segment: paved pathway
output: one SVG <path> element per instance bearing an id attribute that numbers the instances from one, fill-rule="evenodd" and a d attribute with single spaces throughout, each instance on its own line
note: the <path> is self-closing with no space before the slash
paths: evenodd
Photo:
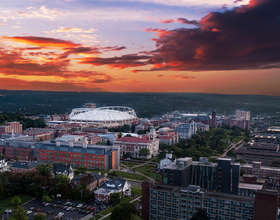
<path id="1" fill-rule="evenodd" d="M 104 219 L 111 215 L 111 212 L 107 214 L 106 215 L 99 219 L 100 220 Z M 142 196 L 140 196 L 136 198 L 129 202 L 131 203 L 135 201 L 140 199 Z"/>
<path id="2" fill-rule="evenodd" d="M 232 143 L 228 146 L 226 150 L 222 155 L 216 156 L 211 156 L 211 158 L 222 158 L 226 157 L 227 154 L 230 150 L 235 148 L 236 146 L 237 145 L 242 143 L 243 141 L 244 140 L 240 140 L 240 141 L 236 143 Z"/>
<path id="3" fill-rule="evenodd" d="M 148 179 L 151 180 L 152 180 L 154 179 L 150 177 L 145 175 L 145 174 L 142 173 L 135 170 L 135 172 L 132 172 L 132 171 L 128 173 L 140 174 L 139 175 L 143 176 Z M 128 167 L 127 165 L 121 164 L 129 170 L 133 170 L 133 168 L 141 166 L 143 166 L 149 162 L 148 160 L 147 162 L 140 165 L 139 165 L 132 167 Z M 127 179 L 126 177 L 125 179 Z"/>

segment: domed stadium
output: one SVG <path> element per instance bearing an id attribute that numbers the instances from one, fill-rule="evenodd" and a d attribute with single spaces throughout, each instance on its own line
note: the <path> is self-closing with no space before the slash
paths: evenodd
<path id="1" fill-rule="evenodd" d="M 133 108 L 128 107 L 118 106 L 108 106 L 110 107 L 92 108 L 79 108 L 73 109 L 69 117 L 70 122 L 71 121 L 78 122 L 88 122 L 101 123 L 108 124 L 117 123 L 122 125 L 125 124 L 132 124 L 130 123 L 134 121 L 139 119 L 138 118 Z"/>

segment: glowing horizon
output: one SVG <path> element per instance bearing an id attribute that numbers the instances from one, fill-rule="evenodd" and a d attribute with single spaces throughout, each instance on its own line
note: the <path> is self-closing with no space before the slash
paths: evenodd
<path id="1" fill-rule="evenodd" d="M 279 24 L 277 16 L 280 12 L 280 3 L 276 0 L 253 0 L 249 1 L 219 0 L 208 1 L 204 0 L 195 1 L 191 0 L 151 0 L 93 1 L 70 0 L 58 2 L 52 1 L 37 1 L 31 0 L 20 2 L 14 0 L 7 2 L 2 2 L 2 11 L 0 15 L 1 41 L 0 89 L 17 90 L 29 90 L 95 92 L 181 92 L 204 93 L 237 94 L 280 95 L 280 89 L 278 85 L 280 78 L 279 72 L 280 64 Z"/>

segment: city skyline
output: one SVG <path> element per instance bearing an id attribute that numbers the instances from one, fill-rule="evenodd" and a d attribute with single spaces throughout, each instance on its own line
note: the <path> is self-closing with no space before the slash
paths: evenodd
<path id="1" fill-rule="evenodd" d="M 114 1 L 110 0 L 96 1 L 67 0 L 61 1 L 30 0 L 22 2 L 12 1 L 1 2 L 2 10 L 0 16 L 0 40 L 1 44 L 0 89 L 25 90 L 114 92 L 190 92 L 236 94 L 249 94 L 280 95 L 278 83 L 280 79 L 279 72 L 279 38 L 280 28 L 278 16 L 280 9 L 280 2 L 276 0 L 180 0 L 132 0 Z"/>

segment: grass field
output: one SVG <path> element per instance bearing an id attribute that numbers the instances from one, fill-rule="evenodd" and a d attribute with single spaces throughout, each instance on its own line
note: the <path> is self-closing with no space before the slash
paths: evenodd
<path id="1" fill-rule="evenodd" d="M 142 188 L 140 187 L 131 186 L 131 193 L 136 195 L 137 197 L 142 195 Z"/>
<path id="2" fill-rule="evenodd" d="M 139 165 L 138 163 L 128 162 L 122 162 L 120 163 L 129 167 L 133 167 Z"/>
<path id="3" fill-rule="evenodd" d="M 148 179 L 140 175 L 132 173 L 125 172 L 119 171 L 115 171 L 119 178 L 121 176 L 124 178 L 139 180 L 146 180 Z"/>
<path id="4" fill-rule="evenodd" d="M 103 175 L 109 172 L 111 170 L 109 169 L 104 170 L 100 169 L 102 170 L 98 169 L 89 169 L 89 172 L 98 172 L 96 173 L 101 172 L 102 176 Z"/>
<path id="5" fill-rule="evenodd" d="M 154 179 L 155 177 L 156 179 L 156 181 L 161 182 L 162 177 L 161 176 L 160 174 L 154 173 L 149 171 L 150 169 L 151 168 L 155 166 L 153 165 L 145 165 L 143 166 L 142 166 L 134 168 L 134 170 L 138 171 L 139 172 L 144 174 L 145 175 L 150 177 Z"/>
<path id="6" fill-rule="evenodd" d="M 0 213 L 4 213 L 4 211 L 8 208 L 15 208 L 15 206 L 14 206 L 10 203 L 11 199 L 15 196 L 20 196 L 22 202 L 20 203 L 23 204 L 32 199 L 33 198 L 35 197 L 29 194 L 21 193 L 19 194 L 5 198 L 0 200 Z"/>

